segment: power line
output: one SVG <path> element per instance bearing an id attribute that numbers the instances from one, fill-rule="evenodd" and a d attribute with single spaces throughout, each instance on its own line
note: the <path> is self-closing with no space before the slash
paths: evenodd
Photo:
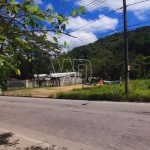
<path id="1" fill-rule="evenodd" d="M 109 35 L 113 33 L 113 31 L 117 33 L 118 32 L 122 31 L 123 30 L 122 26 L 121 28 L 117 28 L 112 30 L 111 31 L 106 33 L 100 34 L 97 35 L 97 38 L 103 37 Z M 150 20 L 146 21 L 141 23 L 139 23 L 128 25 L 128 28 L 135 27 L 133 26 L 138 26 L 143 24 L 148 23 L 150 22 Z M 92 40 L 89 39 L 93 39 L 96 37 L 86 37 L 84 44 L 85 43 L 86 43 Z M 78 39 L 80 40 L 79 37 Z M 102 31 L 104 31 L 103 29 Z"/>
<path id="2" fill-rule="evenodd" d="M 87 24 L 81 27 L 80 27 L 73 31 L 72 31 L 68 33 L 72 33 L 78 30 L 80 30 L 80 29 L 85 27 L 97 21 L 98 21 L 103 18 L 110 15 L 111 14 L 118 11 L 119 10 L 123 8 L 124 7 L 120 7 L 114 10 L 102 17 Z M 129 6 L 134 5 L 148 1 L 150 1 L 150 0 L 144 0 L 142 1 L 130 4 L 126 5 Z"/>
<path id="3" fill-rule="evenodd" d="M 82 4 L 83 5 L 87 4 L 86 5 L 88 4 L 86 2 L 88 1 L 84 0 L 86 1 L 78 2 L 78 5 Z"/>
<path id="4" fill-rule="evenodd" d="M 115 28 L 117 29 L 111 30 L 108 34 L 108 32 L 103 34 L 99 34 L 99 37 L 97 34 L 97 38 L 103 37 L 106 36 L 113 34 L 113 32 L 112 31 L 116 32 L 117 33 L 122 31 L 124 29 L 122 28 Z M 85 44 L 89 44 L 91 40 L 89 39 L 93 39 L 96 37 L 88 37 L 90 38 L 86 38 L 86 40 L 82 40 L 82 42 L 83 43 L 78 46 L 80 46 Z M 128 26 L 128 28 L 135 27 L 133 26 L 138 26 L 146 23 L 150 23 L 150 20 L 140 23 L 132 24 Z M 73 44 L 73 48 L 74 47 L 77 45 L 75 44 Z M 81 39 L 77 38 L 80 40 L 81 42 Z M 73 42 L 75 43 L 75 41 Z"/>
<path id="5" fill-rule="evenodd" d="M 123 28 L 121 27 L 119 28 L 117 28 L 112 30 L 108 33 L 109 32 L 105 33 L 101 34 L 102 33 L 98 34 L 97 33 L 97 37 L 106 36 L 108 34 L 113 32 L 114 31 L 115 32 L 123 30 Z M 141 25 L 147 23 L 149 23 L 150 21 L 149 19 L 148 21 L 147 21 L 140 23 L 139 23 L 128 25 L 128 28 Z M 86 37 L 86 39 L 93 39 L 93 37 L 89 36 L 91 37 Z M 132 21 L 133 20 L 129 20 L 128 22 Z M 118 24 L 121 25 L 123 23 Z M 104 31 L 106 30 L 102 30 L 100 31 Z"/>
<path id="6" fill-rule="evenodd" d="M 110 4 L 105 2 L 105 4 L 116 7 L 121 7 L 119 6 Z"/>
<path id="7" fill-rule="evenodd" d="M 122 7 L 119 8 L 98 19 L 98 20 L 95 20 L 83 26 L 78 28 L 79 28 L 73 31 L 68 33 L 72 33 L 80 29 L 83 28 L 103 18 L 110 15 L 111 14 L 115 12 L 118 10 L 122 9 Z M 133 3 L 126 6 L 136 5 L 135 4 L 143 3 L 143 2 L 150 1 L 150 0 L 144 0 L 144 1 L 140 1 L 140 2 Z M 134 26 L 140 25 L 145 23 L 150 22 L 150 21 L 147 21 L 142 23 L 134 24 L 127 27 L 133 27 Z M 90 3 L 89 4 L 95 3 L 94 2 L 96 2 L 97 0 L 94 1 Z M 113 30 L 115 33 L 118 29 Z M 123 28 L 120 28 L 119 30 L 122 30 Z M 102 36 L 102 34 L 101 35 Z M 87 4 L 88 5 L 88 4 Z M 93 38 L 94 38 L 94 37 Z"/>
<path id="8" fill-rule="evenodd" d="M 81 27 L 76 29 L 76 30 L 69 32 L 69 34 L 74 32 L 89 25 L 95 22 L 100 20 L 105 17 L 108 16 L 113 13 L 123 8 L 124 7 L 121 7 L 117 9 L 112 11 L 104 16 L 100 17 L 100 18 L 89 23 Z"/>
<path id="9" fill-rule="evenodd" d="M 106 0 L 103 0 L 103 1 L 102 0 L 100 2 L 99 1 L 96 1 L 95 3 L 92 3 L 90 5 L 92 5 L 92 6 L 89 6 L 87 5 L 87 6 L 84 6 L 86 9 L 91 9 L 95 7 L 100 7 L 100 4 L 104 3 Z M 88 6 L 88 7 L 87 6 Z"/>
<path id="10" fill-rule="evenodd" d="M 148 20 L 148 21 L 140 23 L 134 24 L 127 27 L 130 27 L 136 26 L 140 25 L 150 22 L 150 20 Z"/>
<path id="11" fill-rule="evenodd" d="M 134 5 L 145 2 L 150 1 L 150 0 L 144 0 L 142 1 L 141 1 L 130 4 L 126 5 L 129 6 Z"/>
<path id="12" fill-rule="evenodd" d="M 83 7 L 86 7 L 96 2 L 100 2 L 97 0 L 93 0 L 95 1 L 88 3 L 90 4 L 88 4 Z M 101 2 L 103 0 L 99 1 Z M 105 1 L 106 1 L 107 0 L 105 0 Z"/>
<path id="13" fill-rule="evenodd" d="M 69 32 L 69 34 L 81 29 L 82 28 L 86 27 L 87 26 L 97 21 L 99 21 L 101 19 L 105 17 L 108 16 L 113 13 L 123 8 L 123 7 L 121 7 L 115 10 L 112 11 L 104 16 L 103 16 L 102 17 L 96 20 L 93 21 L 81 27 L 77 28 L 76 30 Z M 144 0 L 144 1 L 136 2 L 136 3 L 133 3 L 126 6 L 131 6 L 131 5 L 135 5 L 136 4 L 142 3 L 147 1 L 150 1 L 150 0 Z M 94 1 L 88 4 L 92 4 L 93 2 L 97 1 L 97 0 Z M 89 5 L 87 4 L 87 5 Z M 102 1 L 103 2 L 103 1 Z"/>
<path id="14" fill-rule="evenodd" d="M 88 4 L 86 0 L 84 1 L 82 1 L 78 3 L 80 5 L 81 4 L 85 6 L 87 6 L 96 2 L 96 1 L 100 2 L 98 1 L 103 1 L 101 0 L 95 0 L 89 3 Z"/>

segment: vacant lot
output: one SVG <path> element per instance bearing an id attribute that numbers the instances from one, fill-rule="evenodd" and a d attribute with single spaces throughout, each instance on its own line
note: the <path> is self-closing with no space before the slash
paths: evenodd
<path id="1" fill-rule="evenodd" d="M 150 102 L 150 80 L 146 79 L 148 80 L 130 80 L 130 87 L 129 94 L 125 94 L 124 86 L 124 82 L 122 80 L 121 87 L 119 84 L 115 84 L 109 85 L 108 84 L 101 86 L 93 86 L 88 88 L 80 89 L 76 89 L 71 91 L 65 92 L 61 92 L 57 93 L 57 98 L 62 99 L 71 99 L 86 100 L 90 100 L 101 101 L 105 100 L 110 101 L 115 101 L 119 102 L 119 101 L 138 102 Z"/>
<path id="2" fill-rule="evenodd" d="M 121 83 L 121 85 L 117 84 L 108 85 L 108 84 L 100 86 L 89 86 L 87 85 L 83 90 L 81 84 L 79 85 L 62 86 L 58 87 L 47 87 L 30 89 L 26 89 L 10 91 L 5 92 L 4 95 L 13 96 L 19 96 L 38 97 L 45 97 L 61 99 L 70 99 L 83 100 L 102 101 L 106 100 L 109 101 L 115 101 L 120 102 L 118 101 L 138 102 L 150 102 L 150 81 L 148 80 L 130 80 L 130 90 L 129 94 L 125 94 L 124 89 L 124 82 Z"/>
<path id="3" fill-rule="evenodd" d="M 7 96 L 23 96 L 38 97 L 47 97 L 51 96 L 55 97 L 55 95 L 59 92 L 64 92 L 71 91 L 73 89 L 77 89 L 82 88 L 82 85 L 80 84 L 76 85 L 64 86 L 54 87 L 50 87 L 34 88 L 30 88 L 17 90 L 9 91 L 4 92 L 3 94 Z"/>

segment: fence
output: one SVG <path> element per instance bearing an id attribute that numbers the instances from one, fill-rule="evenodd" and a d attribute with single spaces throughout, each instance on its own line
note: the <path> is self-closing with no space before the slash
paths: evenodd
<path id="1" fill-rule="evenodd" d="M 19 89 L 23 88 L 27 88 L 42 87 L 53 87 L 60 86 L 69 85 L 78 84 L 82 83 L 82 79 L 81 79 L 77 77 L 73 77 L 67 78 L 69 77 L 65 77 L 61 78 L 51 78 L 51 80 L 20 80 L 8 81 L 7 84 L 7 90 Z"/>

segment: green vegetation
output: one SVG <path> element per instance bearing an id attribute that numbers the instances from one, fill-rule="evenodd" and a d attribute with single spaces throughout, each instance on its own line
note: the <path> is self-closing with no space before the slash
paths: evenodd
<path id="1" fill-rule="evenodd" d="M 92 76 L 109 80 L 117 80 L 121 77 L 124 78 L 124 62 L 123 33 L 118 33 L 98 39 L 96 42 L 90 44 L 75 48 L 66 54 L 60 54 L 59 48 L 63 47 L 68 45 L 65 41 L 63 45 L 59 45 L 57 39 L 60 34 L 65 34 L 64 31 L 68 22 L 68 16 L 65 16 L 54 11 L 53 8 L 49 8 L 40 10 L 36 4 L 31 0 L 26 0 L 19 2 L 16 0 L 1 0 L 0 7 L 0 78 L 0 86 L 2 89 L 6 89 L 6 81 L 12 78 L 19 79 L 33 79 L 34 74 L 50 73 L 50 71 L 54 71 L 51 62 L 52 58 L 57 57 L 65 70 L 61 71 L 72 71 L 72 66 L 68 63 L 63 64 L 61 60 L 66 59 L 86 59 L 90 61 L 92 66 Z M 150 78 L 150 26 L 139 28 L 133 31 L 128 31 L 129 43 L 129 59 L 131 68 L 130 75 L 130 79 L 143 79 Z M 145 99 L 149 93 L 147 89 L 150 87 L 149 83 L 145 80 L 143 84 L 138 80 L 138 85 L 142 84 L 138 89 L 137 84 L 132 81 L 131 88 L 129 96 L 124 95 L 124 88 L 116 85 L 105 85 L 101 87 L 94 87 L 81 90 L 75 90 L 65 94 L 60 92 L 57 97 L 70 97 L 72 99 L 92 99 L 98 100 L 105 99 L 118 101 L 120 100 L 124 101 L 128 99 L 135 101 L 135 94 L 139 100 L 139 101 Z M 84 7 L 82 7 L 77 10 L 73 10 L 69 13 L 72 17 L 84 13 Z M 47 32 L 54 33 L 53 41 L 48 41 L 47 36 Z M 56 72 L 60 72 L 59 65 L 55 61 L 54 66 Z M 74 69 L 78 70 L 79 63 L 75 63 Z M 49 24 L 50 30 L 45 28 L 46 21 Z M 85 68 L 80 68 L 83 74 L 85 73 Z M 82 61 L 80 65 L 88 62 Z"/>
<path id="2" fill-rule="evenodd" d="M 65 41 L 62 45 L 59 44 L 57 39 L 61 34 L 65 34 L 64 31 L 68 22 L 68 17 L 70 16 L 81 15 L 84 11 L 84 6 L 72 12 L 71 11 L 69 16 L 57 13 L 52 7 L 40 9 L 37 4 L 35 4 L 33 0 L 25 0 L 21 1 L 13 0 L 0 0 L 0 86 L 4 89 L 6 85 L 6 81 L 10 78 L 25 79 L 29 78 L 32 79 L 34 73 L 39 73 L 43 70 L 45 74 L 50 71 L 48 66 L 50 62 L 51 58 L 50 52 L 57 53 L 55 49 L 60 49 L 63 45 L 63 47 L 68 45 Z M 52 34 L 52 41 L 50 41 L 46 38 L 48 33 Z M 43 64 L 45 64 L 44 68 Z M 39 70 L 43 67 L 43 69 Z M 47 71 L 45 68 L 47 67 Z"/>
<path id="3" fill-rule="evenodd" d="M 14 89 L 8 91 L 16 91 L 25 92 L 34 90 L 34 91 L 42 89 L 51 90 L 58 90 L 54 87 L 36 87 L 32 88 L 28 88 Z"/>
<path id="4" fill-rule="evenodd" d="M 92 66 L 92 70 L 93 76 L 97 77 L 101 77 L 107 80 L 118 80 L 120 76 L 124 79 L 124 57 L 123 34 L 121 33 L 115 33 L 115 34 L 101 38 L 95 42 L 90 44 L 75 48 L 67 53 L 60 56 L 59 57 L 60 60 L 65 59 L 87 59 L 91 62 Z M 149 78 L 150 76 L 150 27 L 146 25 L 146 27 L 139 28 L 128 32 L 129 58 L 129 62 L 131 67 L 130 76 L 131 79 L 140 79 Z M 63 65 L 66 70 L 71 70 L 71 66 L 70 68 L 67 63 Z M 78 70 L 78 65 L 76 65 L 74 70 Z M 83 69 L 83 75 L 85 71 Z"/>
<path id="5" fill-rule="evenodd" d="M 102 101 L 118 101 L 141 102 L 150 102 L 150 80 L 133 80 L 131 81 L 130 82 L 130 92 L 127 96 L 124 92 L 124 84 L 123 82 L 121 86 L 119 85 L 104 85 L 92 87 L 88 87 L 83 89 L 75 89 L 69 92 L 59 92 L 56 97 L 59 99 L 76 99 L 83 100 Z"/>

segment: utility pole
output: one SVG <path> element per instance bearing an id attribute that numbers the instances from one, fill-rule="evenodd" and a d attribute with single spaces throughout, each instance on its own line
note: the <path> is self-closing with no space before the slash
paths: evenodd
<path id="1" fill-rule="evenodd" d="M 128 43 L 127 28 L 127 11 L 126 0 L 123 0 L 123 9 L 124 23 L 124 55 L 125 69 L 125 94 L 128 94 L 129 92 L 129 74 L 130 68 L 129 64 L 128 49 Z"/>

